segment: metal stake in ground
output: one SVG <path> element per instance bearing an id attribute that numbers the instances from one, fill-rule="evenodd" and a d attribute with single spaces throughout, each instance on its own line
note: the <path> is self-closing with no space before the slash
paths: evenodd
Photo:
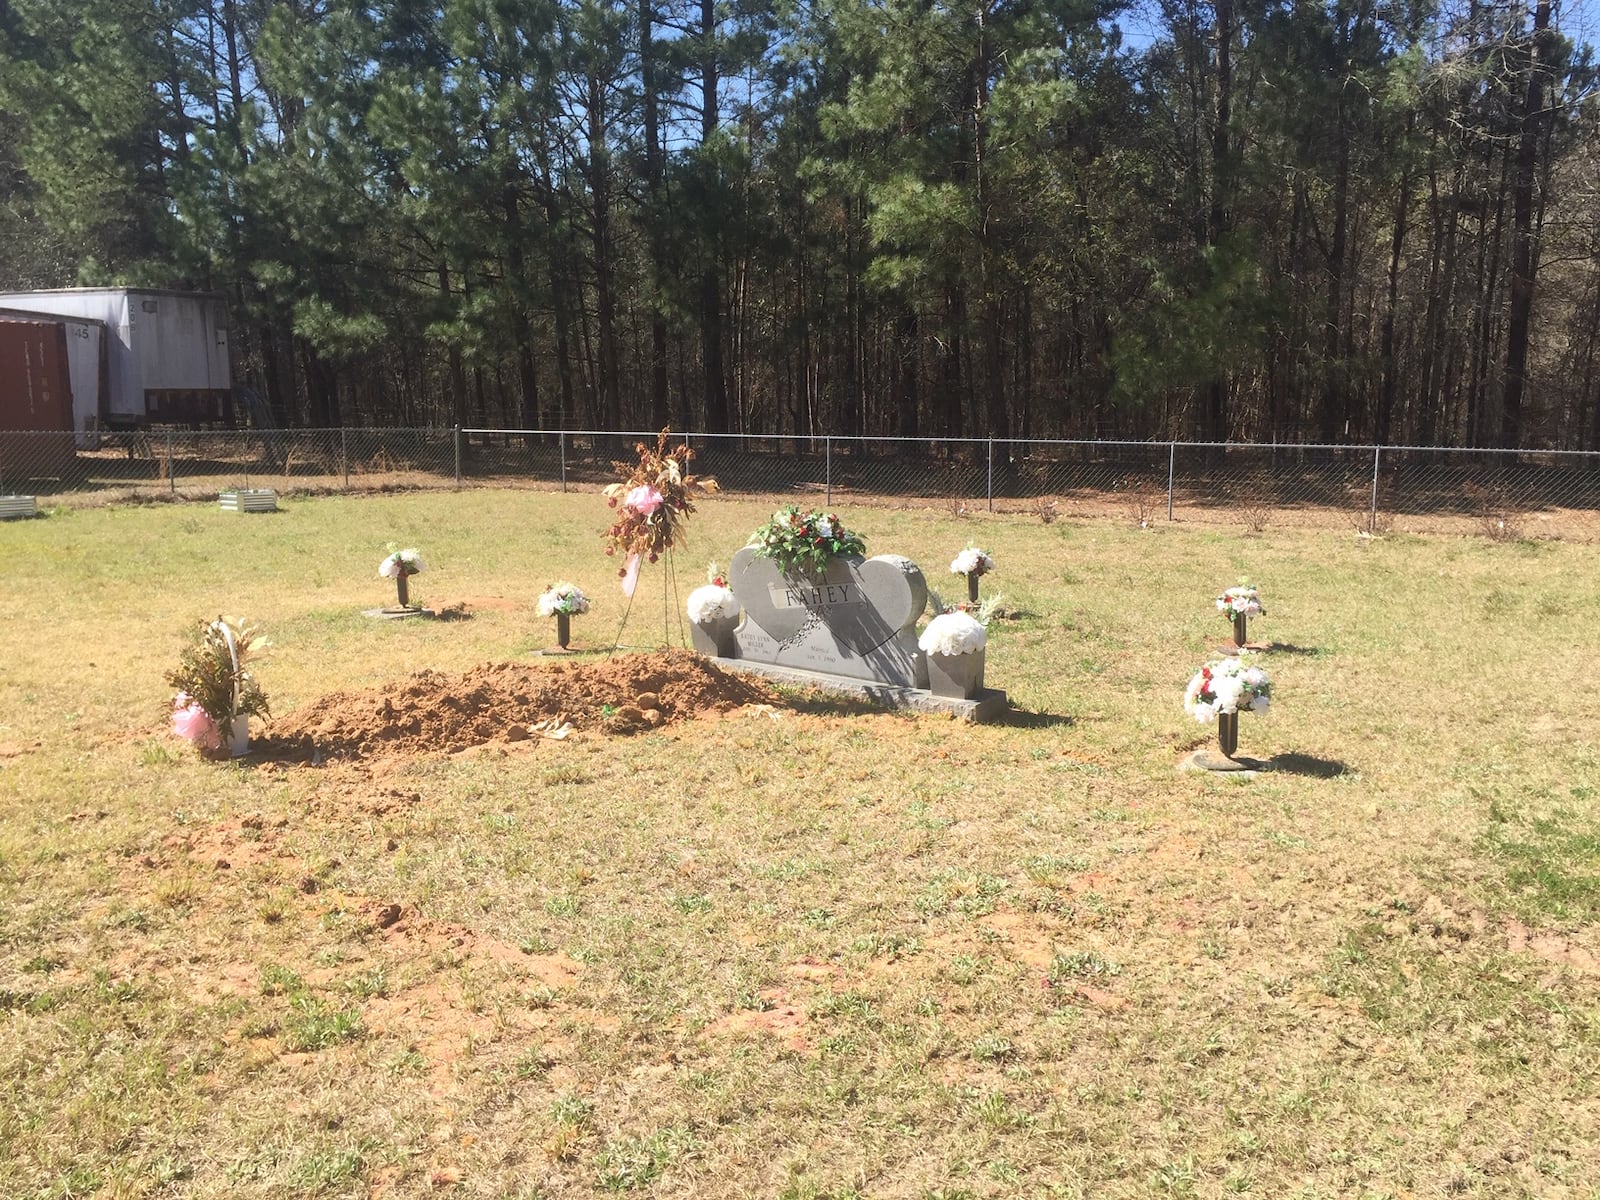
<path id="1" fill-rule="evenodd" d="M 671 648 L 670 631 L 670 607 L 676 596 L 676 585 L 675 562 L 672 551 L 668 549 L 661 552 L 659 556 L 663 586 L 663 635 L 666 646 Z M 636 581 L 635 593 L 630 594 L 609 655 L 614 655 L 621 646 L 621 638 L 630 616 L 637 585 Z M 687 647 L 689 642 L 680 625 L 680 641 Z M 638 576 L 643 577 L 644 572 L 642 563 Z"/>

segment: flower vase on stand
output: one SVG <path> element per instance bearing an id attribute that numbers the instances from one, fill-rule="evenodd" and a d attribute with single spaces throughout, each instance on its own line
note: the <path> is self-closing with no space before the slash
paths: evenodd
<path id="1" fill-rule="evenodd" d="M 988 553 L 974 546 L 970 546 L 958 554 L 951 562 L 950 569 L 952 574 L 965 577 L 967 588 L 967 605 L 977 611 L 979 604 L 979 578 L 995 569 L 994 559 Z"/>
<path id="2" fill-rule="evenodd" d="M 1262 765 L 1254 760 L 1237 758 L 1239 741 L 1239 718 L 1242 711 L 1265 714 L 1270 704 L 1271 681 L 1264 670 L 1254 666 L 1248 666 L 1236 655 L 1206 663 L 1192 678 L 1185 693 L 1185 710 L 1201 724 L 1216 721 L 1219 753 L 1208 749 L 1200 749 L 1185 757 L 1179 769 L 1253 774 Z"/>
<path id="3" fill-rule="evenodd" d="M 409 589 L 409 580 L 411 576 L 422 573 L 427 568 L 418 550 L 409 548 L 402 550 L 393 550 L 380 563 L 378 573 L 381 578 L 392 578 L 395 583 L 397 602 L 394 606 L 364 611 L 367 616 L 392 619 L 422 617 L 432 617 L 436 614 L 431 610 L 413 605 Z"/>
<path id="4" fill-rule="evenodd" d="M 1217 611 L 1232 622 L 1232 643 L 1219 647 L 1218 652 L 1225 655 L 1235 655 L 1247 649 L 1258 650 L 1266 647 L 1248 645 L 1248 619 L 1266 614 L 1260 599 L 1259 591 L 1253 584 L 1243 583 L 1227 589 L 1215 599 Z"/>
<path id="5" fill-rule="evenodd" d="M 537 599 L 536 611 L 540 617 L 553 617 L 556 622 L 556 646 L 541 651 L 545 654 L 558 655 L 574 653 L 570 646 L 571 636 L 571 617 L 589 612 L 589 602 L 582 590 L 570 582 L 563 581 L 549 586 Z"/>
<path id="6" fill-rule="evenodd" d="M 1237 711 L 1230 713 L 1223 713 L 1218 716 L 1218 734 L 1219 744 L 1222 754 L 1230 759 L 1234 758 L 1238 749 L 1239 715 Z"/>

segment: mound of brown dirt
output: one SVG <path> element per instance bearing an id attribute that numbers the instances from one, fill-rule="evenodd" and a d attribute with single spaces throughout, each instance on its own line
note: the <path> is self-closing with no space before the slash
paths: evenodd
<path id="1" fill-rule="evenodd" d="M 758 682 L 728 672 L 685 649 L 623 656 L 597 663 L 538 666 L 509 662 L 486 664 L 461 675 L 423 670 L 385 689 L 335 693 L 273 722 L 269 736 L 256 743 L 262 757 L 305 759 L 455 751 L 493 741 L 521 741 L 537 734 L 536 726 L 568 724 L 573 728 L 626 735 L 708 713 L 777 701 L 774 693 Z"/>

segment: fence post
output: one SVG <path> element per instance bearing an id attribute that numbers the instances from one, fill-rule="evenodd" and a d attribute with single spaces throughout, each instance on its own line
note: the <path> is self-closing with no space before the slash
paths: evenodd
<path id="1" fill-rule="evenodd" d="M 461 462 L 461 427 L 457 424 L 454 428 L 454 466 L 455 484 L 459 487 L 462 481 Z"/>
<path id="2" fill-rule="evenodd" d="M 349 466 L 347 448 L 347 430 L 341 426 L 340 431 L 340 445 L 341 469 L 344 489 L 349 490 Z"/>
<path id="3" fill-rule="evenodd" d="M 1167 515 L 1169 523 L 1173 521 L 1175 462 L 1175 442 L 1169 442 L 1169 470 L 1167 490 Z"/>
<path id="4" fill-rule="evenodd" d="M 987 482 L 986 487 L 988 512 L 994 512 L 994 489 L 993 485 L 994 465 L 994 441 L 992 437 L 987 441 Z"/>
<path id="5" fill-rule="evenodd" d="M 567 462 L 565 429 L 558 433 L 559 443 L 560 469 L 561 479 L 561 490 L 563 494 L 567 492 Z"/>
<path id="6" fill-rule="evenodd" d="M 1376 533 L 1377 527 L 1377 513 L 1381 446 L 1374 445 L 1372 481 L 1368 533 Z"/>
<path id="7" fill-rule="evenodd" d="M 825 448 L 825 507 L 831 507 L 831 436 L 825 436 L 824 440 Z"/>
<path id="8" fill-rule="evenodd" d="M 167 432 L 166 443 L 166 454 L 169 477 L 169 495 L 175 495 L 176 487 L 176 466 L 174 448 L 174 432 L 169 428 Z"/>

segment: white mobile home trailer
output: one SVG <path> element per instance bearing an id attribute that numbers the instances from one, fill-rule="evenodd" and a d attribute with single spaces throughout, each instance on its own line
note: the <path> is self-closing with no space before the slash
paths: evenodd
<path id="1" fill-rule="evenodd" d="M 218 295 L 150 289 L 124 288 L 76 288 L 22 293 L 0 293 L 0 308 L 49 315 L 69 321 L 100 323 L 104 327 L 105 365 L 101 387 L 85 389 L 95 396 L 95 412 L 102 427 L 120 430 L 157 423 L 233 423 L 232 377 L 226 304 Z M 78 365 L 73 362 L 74 426 L 81 430 Z M 86 350 L 83 370 L 89 371 Z"/>

